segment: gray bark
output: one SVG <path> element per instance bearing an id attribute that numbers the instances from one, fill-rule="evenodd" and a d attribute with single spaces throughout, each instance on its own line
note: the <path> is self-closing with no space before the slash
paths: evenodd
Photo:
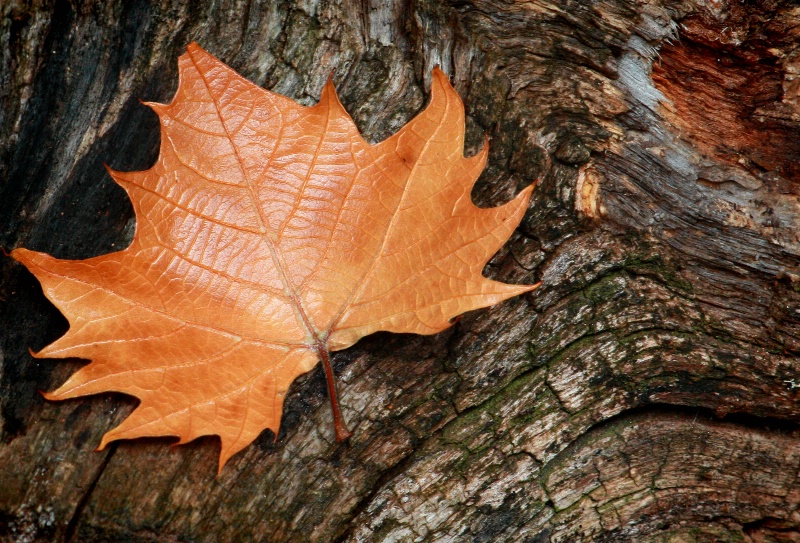
<path id="1" fill-rule="evenodd" d="M 266 432 L 215 476 L 219 442 L 209 437 L 175 448 L 165 438 L 125 441 L 93 453 L 103 433 L 120 422 L 137 401 L 114 393 L 58 403 L 44 401 L 36 390 L 52 390 L 84 362 L 36 360 L 28 354 L 60 336 L 68 326 L 27 270 L 0 255 L 0 541 L 208 541 L 339 542 L 800 541 L 800 403 L 800 262 L 799 12 L 788 2 L 773 0 L 755 6 L 698 0 L 590 1 L 396 0 L 184 2 L 87 2 L 7 0 L 0 4 L 0 173 L 0 247 L 42 250 L 62 258 L 85 258 L 125 247 L 135 222 L 129 201 L 103 169 L 142 170 L 154 163 L 159 141 L 157 117 L 137 100 L 168 102 L 177 84 L 176 59 L 193 40 L 251 80 L 306 104 L 314 103 L 332 68 L 341 99 L 368 140 L 378 141 L 397 130 L 424 106 L 432 67 L 438 64 L 450 75 L 468 110 L 468 155 L 491 136 L 490 162 L 472 196 L 480 206 L 498 205 L 535 180 L 539 182 L 526 217 L 508 244 L 487 266 L 486 275 L 509 282 L 544 282 L 539 291 L 463 317 L 451 330 L 429 337 L 377 334 L 334 356 L 344 413 L 355 435 L 345 444 L 334 442 L 322 371 L 317 369 L 293 384 L 278 439 Z"/>

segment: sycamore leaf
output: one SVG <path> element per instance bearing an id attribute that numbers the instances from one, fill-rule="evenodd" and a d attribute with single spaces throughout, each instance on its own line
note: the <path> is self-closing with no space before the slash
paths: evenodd
<path id="1" fill-rule="evenodd" d="M 285 394 L 293 380 L 322 361 L 328 377 L 338 439 L 348 435 L 339 415 L 328 352 L 343 349 L 376 330 L 432 334 L 451 326 L 453 317 L 534 289 L 537 285 L 510 285 L 483 278 L 481 269 L 515 229 L 525 212 L 532 187 L 523 190 L 513 201 L 492 209 L 477 208 L 470 199 L 471 188 L 485 165 L 488 147 L 469 159 L 463 156 L 465 108 L 443 72 L 434 69 L 430 105 L 396 134 L 375 146 L 366 142 L 339 101 L 329 80 L 317 105 L 308 108 L 250 83 L 193 43 L 179 60 L 180 85 L 171 104 L 148 104 L 160 116 L 162 140 L 159 159 L 151 169 L 140 172 L 109 172 L 131 198 L 138 222 L 134 239 L 126 250 L 74 262 L 19 248 L 11 253 L 39 279 L 48 298 L 65 314 L 71 326 L 65 335 L 35 355 L 39 357 L 78 357 L 92 360 L 46 398 L 56 400 L 115 390 L 139 398 L 140 404 L 128 418 L 104 436 L 99 448 L 114 440 L 150 436 L 178 436 L 181 444 L 203 435 L 221 436 L 220 466 L 268 428 L 277 434 Z"/>

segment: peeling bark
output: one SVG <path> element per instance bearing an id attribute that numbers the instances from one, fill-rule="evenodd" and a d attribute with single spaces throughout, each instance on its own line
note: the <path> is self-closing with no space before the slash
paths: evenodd
<path id="1" fill-rule="evenodd" d="M 515 542 L 800 541 L 800 268 L 800 147 L 800 13 L 790 2 L 598 1 L 536 0 L 532 2 L 403 0 L 176 2 L 86 2 L 9 0 L 0 6 L 0 168 L 0 247 L 41 249 L 62 258 L 84 258 L 125 247 L 134 228 L 131 204 L 102 167 L 134 171 L 150 167 L 159 148 L 157 117 L 137 100 L 168 101 L 177 84 L 176 58 L 193 39 L 254 82 L 308 104 L 314 103 L 331 70 L 345 106 L 367 138 L 377 142 L 395 131 L 423 107 L 434 64 L 448 72 L 467 107 L 468 155 L 490 135 L 490 163 L 472 195 L 479 205 L 497 205 L 538 178 L 531 207 L 514 237 L 487 266 L 487 275 L 509 282 L 544 282 L 534 294 L 467 315 L 448 331 L 429 337 L 377 334 L 332 357 L 345 417 L 354 434 L 347 444 L 335 443 L 320 367 L 291 387 L 278 440 L 267 431 L 215 477 L 218 441 L 209 437 L 175 448 L 162 439 L 139 439 L 93 453 L 101 435 L 131 412 L 135 399 L 111 394 L 57 403 L 44 401 L 36 390 L 51 390 L 84 362 L 35 360 L 28 354 L 63 334 L 67 325 L 23 267 L 0 257 L 0 541 L 34 541 Z"/>

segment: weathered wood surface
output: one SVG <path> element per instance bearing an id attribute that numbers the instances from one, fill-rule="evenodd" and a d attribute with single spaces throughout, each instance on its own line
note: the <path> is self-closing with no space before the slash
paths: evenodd
<path id="1" fill-rule="evenodd" d="M 376 335 L 335 356 L 345 415 L 356 433 L 348 444 L 334 444 L 322 373 L 315 370 L 293 386 L 277 441 L 267 432 L 214 477 L 218 443 L 212 437 L 174 448 L 162 439 L 127 441 L 93 453 L 101 436 L 136 405 L 130 397 L 107 395 L 59 403 L 45 402 L 37 392 L 55 387 L 82 363 L 35 360 L 28 354 L 64 333 L 66 322 L 44 298 L 32 275 L 6 257 L 0 257 L 0 541 L 203 541 L 339 542 L 800 541 L 800 388 L 800 256 L 798 184 L 800 180 L 800 13 L 791 3 L 773 0 L 749 7 L 725 0 L 627 1 L 358 0 L 290 2 L 87 2 L 6 0 L 0 4 L 0 247 L 29 247 L 62 257 L 83 258 L 124 247 L 133 232 L 132 209 L 101 164 L 122 170 L 144 169 L 154 161 L 159 139 L 156 116 L 137 100 L 168 101 L 177 84 L 176 58 L 193 39 L 254 82 L 312 104 L 332 68 L 343 102 L 368 138 L 380 141 L 423 107 L 431 66 L 438 64 L 451 76 L 468 109 L 469 153 L 477 149 L 484 131 L 492 137 L 490 163 L 473 196 L 480 205 L 497 205 L 538 177 L 540 184 L 519 231 L 487 268 L 488 275 L 508 281 L 545 283 L 538 292 L 462 318 L 452 329 L 433 337 Z"/>

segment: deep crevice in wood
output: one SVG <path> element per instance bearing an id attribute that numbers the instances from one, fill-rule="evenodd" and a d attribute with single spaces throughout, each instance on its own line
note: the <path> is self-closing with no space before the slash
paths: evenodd
<path id="1" fill-rule="evenodd" d="M 109 445 L 109 449 L 105 454 L 104 459 L 98 467 L 95 475 L 80 498 L 75 507 L 74 512 L 65 527 L 63 539 L 64 543 L 72 543 L 78 535 L 78 527 L 85 509 L 90 502 L 91 496 L 117 449 L 117 444 L 113 443 Z"/>

